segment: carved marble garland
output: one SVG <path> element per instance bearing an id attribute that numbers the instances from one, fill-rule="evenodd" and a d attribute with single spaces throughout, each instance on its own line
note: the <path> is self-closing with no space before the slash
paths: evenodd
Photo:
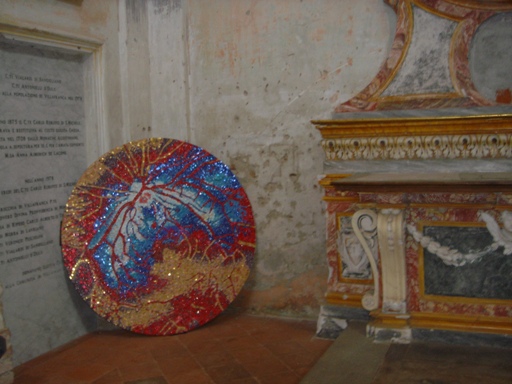
<path id="1" fill-rule="evenodd" d="M 500 247 L 504 248 L 503 252 L 506 256 L 512 254 L 512 212 L 505 210 L 502 214 L 502 221 L 505 227 L 501 229 L 496 221 L 490 214 L 483 212 L 479 212 L 479 218 L 485 222 L 488 230 L 492 236 L 494 240 L 493 244 L 484 248 L 481 250 L 465 254 L 461 253 L 457 249 L 453 249 L 442 245 L 431 238 L 423 235 L 416 229 L 414 225 L 408 225 L 407 230 L 421 246 L 437 256 L 447 265 L 459 267 L 471 263 L 477 262 L 490 253 L 496 250 Z"/>
<path id="2" fill-rule="evenodd" d="M 370 263 L 374 284 L 373 290 L 365 293 L 362 300 L 363 309 L 372 310 L 379 308 L 380 287 L 382 284 L 382 311 L 386 313 L 405 314 L 407 311 L 406 307 L 405 254 L 403 212 L 399 209 L 382 209 L 377 213 L 369 209 L 362 209 L 353 214 L 351 221 L 353 233 L 362 248 L 358 248 L 353 244 L 352 250 L 358 252 L 358 266 L 364 265 L 362 260 L 366 259 Z M 504 248 L 503 253 L 507 255 L 512 254 L 512 212 L 505 210 L 502 214 L 502 220 L 504 228 L 500 228 L 495 219 L 489 214 L 485 212 L 478 212 L 479 218 L 485 222 L 488 230 L 494 239 L 494 243 L 481 250 L 466 254 L 442 245 L 431 238 L 422 234 L 411 224 L 407 225 L 407 230 L 421 246 L 437 256 L 447 265 L 458 267 L 481 260 L 486 255 L 500 247 Z M 378 255 L 374 252 L 377 244 L 381 255 L 380 260 L 380 273 L 378 263 Z"/>

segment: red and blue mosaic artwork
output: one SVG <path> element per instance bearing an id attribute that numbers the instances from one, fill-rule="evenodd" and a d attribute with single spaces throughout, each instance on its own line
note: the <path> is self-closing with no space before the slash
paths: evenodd
<path id="1" fill-rule="evenodd" d="M 202 148 L 178 140 L 153 138 L 125 144 L 106 154 L 90 166 L 77 182 L 66 205 L 61 231 L 64 265 L 77 290 L 95 312 L 117 326 L 138 333 L 156 335 L 168 335 L 186 332 L 207 323 L 221 313 L 235 298 L 248 278 L 253 262 L 255 247 L 255 226 L 250 202 L 241 184 L 226 165 Z"/>

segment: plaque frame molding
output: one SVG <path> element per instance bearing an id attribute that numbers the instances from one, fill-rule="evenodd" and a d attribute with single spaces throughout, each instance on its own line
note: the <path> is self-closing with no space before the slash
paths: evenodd
<path id="1" fill-rule="evenodd" d="M 108 139 L 104 102 L 105 89 L 104 82 L 104 68 L 103 41 L 62 34 L 30 28 L 0 23 L 0 39 L 10 41 L 37 45 L 44 49 L 52 49 L 59 50 L 69 53 L 77 53 L 83 56 L 84 76 L 84 127 L 86 159 L 88 165 L 108 150 Z"/>

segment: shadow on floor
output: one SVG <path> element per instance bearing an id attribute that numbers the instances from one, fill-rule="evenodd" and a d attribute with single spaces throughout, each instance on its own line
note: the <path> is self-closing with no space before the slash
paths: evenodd
<path id="1" fill-rule="evenodd" d="M 365 324 L 354 322 L 336 339 L 332 345 L 302 380 L 301 384 L 421 384 L 512 384 L 512 349 L 455 345 L 446 343 L 416 342 L 409 344 L 377 344 L 365 336 Z"/>

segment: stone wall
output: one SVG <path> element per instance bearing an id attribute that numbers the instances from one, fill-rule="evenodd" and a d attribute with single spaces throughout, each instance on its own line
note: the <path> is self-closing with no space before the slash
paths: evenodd
<path id="1" fill-rule="evenodd" d="M 95 117 L 87 128 L 97 132 L 97 141 L 88 141 L 87 156 L 89 163 L 106 151 L 128 141 L 148 137 L 168 137 L 189 141 L 206 149 L 230 166 L 245 188 L 253 205 L 257 229 L 257 251 L 255 268 L 237 304 L 257 313 L 299 317 L 315 317 L 323 298 L 328 273 L 325 257 L 325 221 L 317 175 L 322 172 L 323 151 L 319 145 L 320 136 L 309 120 L 328 117 L 335 106 L 349 99 L 371 81 L 388 53 L 394 28 L 394 13 L 380 0 L 251 1 L 247 0 L 199 1 L 152 0 L 148 1 L 128 0 L 99 2 L 91 0 L 5 0 L 0 5 L 0 24 L 33 38 L 52 36 L 64 44 L 68 41 L 92 41 L 99 46 L 93 66 L 94 81 L 98 91 L 94 109 L 86 109 L 86 115 Z M 19 364 L 84 333 L 84 328 L 58 315 L 49 313 L 52 323 L 47 330 L 48 340 L 34 338 L 32 348 L 22 351 L 13 336 L 14 363 Z M 53 337 L 65 329 L 72 335 L 64 340 Z M 53 292 L 46 292 L 46 301 L 55 300 Z M 84 315 L 79 306 L 73 309 L 79 318 Z M 5 306 L 6 320 L 9 328 L 9 307 Z"/>

